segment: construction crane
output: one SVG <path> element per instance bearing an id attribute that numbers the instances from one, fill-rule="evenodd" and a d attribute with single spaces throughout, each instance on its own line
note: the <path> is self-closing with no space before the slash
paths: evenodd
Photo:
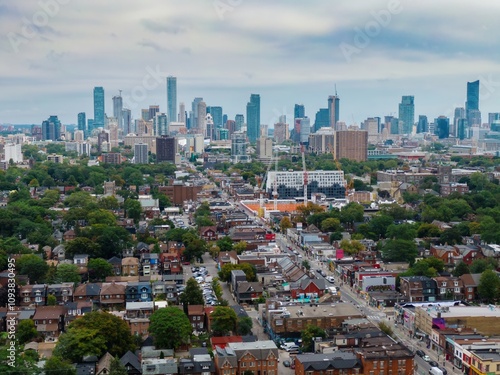
<path id="1" fill-rule="evenodd" d="M 305 158 L 305 148 L 303 144 L 301 147 L 302 159 L 303 173 L 304 193 L 304 206 L 307 206 L 308 202 L 308 188 L 307 190 L 308 184 L 308 175 L 306 167 Z"/>
<path id="2" fill-rule="evenodd" d="M 274 203 L 274 211 L 277 211 L 278 209 L 277 199 L 278 197 L 277 187 L 278 185 L 277 178 L 275 178 L 274 183 L 273 195 Z M 277 156 L 278 151 L 276 149 L 275 151 L 276 155 L 275 156 L 275 169 L 276 175 L 277 177 L 278 165 L 278 154 Z"/>

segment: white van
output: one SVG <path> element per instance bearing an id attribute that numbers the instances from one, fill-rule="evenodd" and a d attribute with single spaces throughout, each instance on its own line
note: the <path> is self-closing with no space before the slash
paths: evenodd
<path id="1" fill-rule="evenodd" d="M 433 367 L 429 370 L 429 374 L 432 375 L 443 375 L 443 371 L 437 367 Z"/>
<path id="2" fill-rule="evenodd" d="M 294 351 L 298 351 L 300 347 L 293 342 L 288 342 L 281 345 L 281 349 L 286 350 L 288 352 Z"/>

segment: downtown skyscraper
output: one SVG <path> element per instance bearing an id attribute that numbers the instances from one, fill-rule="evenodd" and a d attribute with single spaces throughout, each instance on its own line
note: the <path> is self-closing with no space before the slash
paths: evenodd
<path id="1" fill-rule="evenodd" d="M 93 93 L 94 109 L 94 117 L 93 128 L 104 127 L 105 123 L 105 96 L 103 87 L 94 87 Z"/>
<path id="2" fill-rule="evenodd" d="M 401 134 L 412 134 L 413 130 L 413 126 L 415 121 L 414 114 L 414 96 L 402 96 L 402 100 L 399 106 L 399 119 L 402 124 Z"/>
<path id="3" fill-rule="evenodd" d="M 246 110 L 247 114 L 246 113 L 247 121 L 247 134 L 248 138 L 251 143 L 255 143 L 260 136 L 260 94 L 251 94 L 250 100 L 247 104 Z"/>
<path id="4" fill-rule="evenodd" d="M 479 90 L 480 82 L 481 81 L 477 80 L 473 82 L 467 82 L 467 97 L 466 104 L 465 108 L 468 127 L 472 127 L 474 125 L 481 125 L 481 114 L 479 110 Z"/>
<path id="5" fill-rule="evenodd" d="M 168 123 L 174 122 L 178 122 L 177 111 L 177 78 L 172 76 L 167 76 L 167 113 Z"/>
<path id="6" fill-rule="evenodd" d="M 335 128 L 337 123 L 339 120 L 340 98 L 336 95 L 332 96 L 328 96 L 328 111 L 329 121 L 330 127 Z"/>
<path id="7" fill-rule="evenodd" d="M 123 100 L 121 96 L 121 90 L 119 95 L 112 98 L 113 102 L 113 116 L 117 121 L 118 126 L 120 130 L 124 133 L 123 116 Z"/>

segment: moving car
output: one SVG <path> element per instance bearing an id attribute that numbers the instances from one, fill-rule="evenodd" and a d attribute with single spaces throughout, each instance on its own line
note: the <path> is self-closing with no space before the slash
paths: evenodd
<path id="1" fill-rule="evenodd" d="M 416 352 L 416 356 L 417 354 L 418 356 L 423 358 L 425 356 L 425 352 L 421 350 L 417 350 Z"/>
<path id="2" fill-rule="evenodd" d="M 433 367 L 439 367 L 438 363 L 434 361 L 429 361 L 430 366 Z"/>
<path id="3" fill-rule="evenodd" d="M 284 366 L 287 367 L 291 367 L 291 362 L 288 360 L 284 360 L 283 363 Z"/>
<path id="4" fill-rule="evenodd" d="M 432 375 L 444 375 L 442 371 L 437 367 L 433 367 L 429 370 L 429 374 Z"/>
<path id="5" fill-rule="evenodd" d="M 327 276 L 326 279 L 328 281 L 331 283 L 334 283 L 334 277 L 332 276 Z"/>
<path id="6" fill-rule="evenodd" d="M 424 361 L 429 362 L 431 361 L 431 358 L 427 355 L 425 355 L 422 357 Z"/>

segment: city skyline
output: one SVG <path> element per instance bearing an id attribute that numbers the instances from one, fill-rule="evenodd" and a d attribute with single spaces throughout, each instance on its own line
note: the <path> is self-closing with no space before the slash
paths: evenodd
<path id="1" fill-rule="evenodd" d="M 481 81 L 479 107 L 485 121 L 488 112 L 500 112 L 500 67 L 495 46 L 498 42 L 490 37 L 496 29 L 495 10 L 500 10 L 500 3 L 489 1 L 473 4 L 465 1 L 413 2 L 404 0 L 376 1 L 365 4 L 277 1 L 271 4 L 261 1 L 235 2 L 222 9 L 216 7 L 217 2 L 207 2 L 193 8 L 190 4 L 154 1 L 146 9 L 139 3 L 128 0 L 115 4 L 79 4 L 54 0 L 58 9 L 43 10 L 38 3 L 25 2 L 1 5 L 0 74 L 4 89 L 0 97 L 0 123 L 39 124 L 51 115 L 57 115 L 63 124 L 77 124 L 77 114 L 85 112 L 88 119 L 93 118 L 92 87 L 103 87 L 105 91 L 105 106 L 108 117 L 112 115 L 112 98 L 123 89 L 124 107 L 131 109 L 133 118 L 140 118 L 140 110 L 159 103 L 161 112 L 167 113 L 166 76 L 177 77 L 177 102 L 191 103 L 194 97 L 203 97 L 207 106 L 222 106 L 230 120 L 238 113 L 245 113 L 249 95 L 256 92 L 261 98 L 261 123 L 272 126 L 283 113 L 289 120 L 297 103 L 305 105 L 306 114 L 311 120 L 320 108 L 327 108 L 327 97 L 335 94 L 335 84 L 341 100 L 340 121 L 359 124 L 369 117 L 397 114 L 401 96 L 415 96 L 415 116 L 424 115 L 431 119 L 444 115 L 452 118 L 455 107 L 464 107 L 467 99 L 466 82 Z M 26 23 L 40 23 L 29 36 L 25 36 Z M 144 98 L 130 94 L 146 86 Z M 114 15 L 112 19 L 105 16 L 111 8 Z M 467 17 L 473 11 L 476 17 Z"/>

